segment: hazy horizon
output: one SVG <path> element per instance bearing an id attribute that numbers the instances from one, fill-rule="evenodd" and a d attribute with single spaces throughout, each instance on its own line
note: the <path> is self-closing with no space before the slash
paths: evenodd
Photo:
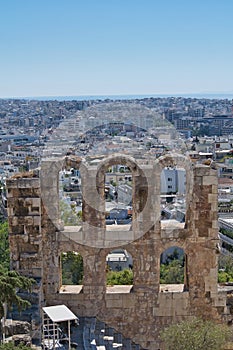
<path id="1" fill-rule="evenodd" d="M 68 96 L 70 95 L 58 96 L 26 96 L 4 97 L 0 97 L 0 99 L 12 99 L 41 100 L 39 101 L 48 100 L 57 100 L 61 101 L 76 100 L 99 100 L 97 99 L 103 100 L 108 99 L 117 100 L 132 99 L 155 98 L 162 98 L 181 97 L 185 98 L 214 99 L 226 99 L 230 100 L 233 99 L 233 93 L 220 93 L 215 92 L 211 93 L 196 93 L 184 94 L 186 93 L 180 94 L 140 94 L 106 95 L 74 95 Z"/>

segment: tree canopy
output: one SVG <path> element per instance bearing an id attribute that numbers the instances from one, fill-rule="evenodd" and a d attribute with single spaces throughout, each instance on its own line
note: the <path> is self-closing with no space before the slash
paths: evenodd
<path id="1" fill-rule="evenodd" d="M 24 299 L 19 296 L 18 291 L 23 290 L 30 290 L 32 286 L 35 281 L 32 279 L 21 275 L 16 271 L 10 269 L 10 256 L 9 252 L 8 231 L 8 222 L 1 222 L 0 225 L 0 319 L 5 317 L 6 307 L 11 308 L 14 304 L 18 309 L 19 311 L 29 306 L 30 306 L 30 302 Z M 0 328 L 0 334 L 1 332 L 1 326 Z"/>
<path id="2" fill-rule="evenodd" d="M 219 265 L 218 278 L 218 282 L 220 283 L 233 282 L 233 260 L 231 256 L 229 255 L 220 255 L 219 260 Z"/>
<path id="3" fill-rule="evenodd" d="M 172 253 L 168 254 L 166 258 L 164 263 L 161 262 L 160 267 L 160 283 L 163 284 L 180 284 L 184 283 L 184 254 L 179 255 L 178 251 L 179 250 L 175 249 Z"/>
<path id="4" fill-rule="evenodd" d="M 66 252 L 68 253 L 63 253 L 61 257 L 62 265 L 62 284 L 71 285 L 75 285 L 82 284 L 84 270 L 83 272 L 83 259 L 81 255 L 81 254 L 74 252 Z"/>
<path id="5" fill-rule="evenodd" d="M 73 285 L 82 284 L 84 271 L 83 268 L 83 258 L 79 253 L 73 252 L 62 253 L 61 259 L 62 265 L 62 284 L 67 285 Z M 133 271 L 130 269 L 125 269 L 121 271 L 107 271 L 107 285 L 129 285 L 133 284 Z"/>
<path id="6" fill-rule="evenodd" d="M 18 272 L 14 271 L 10 271 L 5 268 L 0 264 L 0 292 L 1 290 L 0 297 L 0 318 L 4 317 L 4 303 L 9 307 L 15 304 L 20 311 L 30 305 L 28 301 L 21 298 L 17 293 L 18 289 L 26 290 L 30 290 L 31 287 L 34 282 L 34 280 L 25 276 L 21 276 Z"/>
<path id="7" fill-rule="evenodd" d="M 125 269 L 121 271 L 108 271 L 107 274 L 107 285 L 132 285 L 133 283 L 133 271 L 130 269 Z"/>
<path id="8" fill-rule="evenodd" d="M 9 343 L 0 344 L 0 350 L 27 350 L 31 349 L 27 346 L 19 344 L 18 345 L 14 345 L 14 343 L 13 342 L 9 342 Z"/>
<path id="9" fill-rule="evenodd" d="M 8 225 L 7 221 L 0 223 L 0 264 L 5 268 L 9 269 L 10 263 L 9 243 L 8 240 Z"/>
<path id="10" fill-rule="evenodd" d="M 80 224 L 82 220 L 82 213 L 81 211 L 77 213 L 76 214 L 75 207 L 75 206 L 69 204 L 61 200 L 60 203 L 60 212 L 61 218 L 65 225 L 67 226 L 80 225 Z"/>
<path id="11" fill-rule="evenodd" d="M 192 320 L 188 320 L 177 324 L 174 324 L 165 329 L 161 334 L 161 338 L 164 342 L 166 350 L 205 350 L 209 349 L 213 350 L 217 350 L 221 349 L 224 344 L 230 339 L 230 329 L 225 325 L 215 324 L 214 322 L 207 320 L 207 321 L 200 318 L 193 318 Z"/>

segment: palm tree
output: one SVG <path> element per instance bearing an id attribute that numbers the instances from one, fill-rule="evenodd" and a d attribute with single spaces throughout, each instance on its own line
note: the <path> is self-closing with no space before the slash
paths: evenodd
<path id="1" fill-rule="evenodd" d="M 13 270 L 11 271 L 8 270 L 1 265 L 0 266 L 0 319 L 2 320 L 2 324 L 0 326 L 0 342 L 3 334 L 3 341 L 5 334 L 5 322 L 7 307 L 12 307 L 14 304 L 20 311 L 31 305 L 30 302 L 21 298 L 17 293 L 18 290 L 30 290 L 31 286 L 35 281 L 32 279 L 21 275 L 17 272 Z"/>

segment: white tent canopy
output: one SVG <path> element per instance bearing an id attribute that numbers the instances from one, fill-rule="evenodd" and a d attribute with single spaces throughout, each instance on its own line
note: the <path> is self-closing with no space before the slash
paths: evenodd
<path id="1" fill-rule="evenodd" d="M 59 322 L 75 320 L 79 319 L 75 316 L 75 315 L 67 306 L 63 305 L 57 305 L 55 306 L 43 307 L 42 309 L 53 322 Z"/>

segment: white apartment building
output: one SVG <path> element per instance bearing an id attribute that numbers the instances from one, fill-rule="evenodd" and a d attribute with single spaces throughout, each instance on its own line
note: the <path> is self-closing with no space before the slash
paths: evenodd
<path id="1" fill-rule="evenodd" d="M 185 194 L 186 192 L 186 173 L 184 169 L 180 168 L 164 168 L 161 174 L 161 194 L 174 193 L 181 195 Z"/>

